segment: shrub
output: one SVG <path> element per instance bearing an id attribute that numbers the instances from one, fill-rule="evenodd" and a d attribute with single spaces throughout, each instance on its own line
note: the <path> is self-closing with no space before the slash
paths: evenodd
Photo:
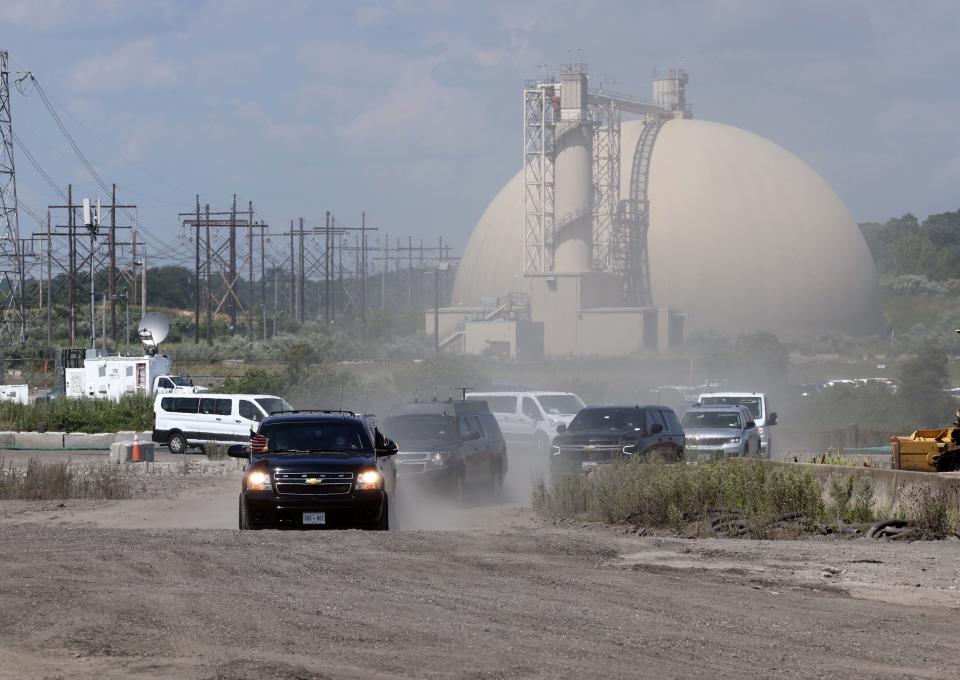
<path id="1" fill-rule="evenodd" d="M 599 468 L 588 476 L 564 475 L 550 487 L 540 481 L 535 487 L 533 499 L 536 510 L 560 518 L 577 518 L 614 523 L 628 521 L 656 527 L 668 527 L 677 530 L 690 523 L 706 521 L 711 513 L 721 509 L 741 514 L 755 535 L 762 535 L 761 529 L 789 512 L 801 515 L 807 522 L 814 523 L 823 518 L 822 488 L 808 471 L 796 470 L 772 470 L 760 463 L 721 460 L 701 465 L 675 465 L 635 461 Z"/>
<path id="2" fill-rule="evenodd" d="M 0 430 L 35 431 L 41 423 L 46 423 L 47 430 L 90 433 L 130 430 L 142 431 L 153 428 L 153 400 L 144 394 L 125 395 L 119 402 L 88 399 L 59 399 L 27 405 L 0 403 Z"/>
<path id="3" fill-rule="evenodd" d="M 914 488 L 910 493 L 907 500 L 907 517 L 915 524 L 916 538 L 929 539 L 938 539 L 946 537 L 951 531 L 951 505 L 949 496 L 943 490 L 936 490 L 925 483 Z"/>
<path id="4" fill-rule="evenodd" d="M 57 462 L 45 463 L 32 458 L 24 468 L 0 462 L 0 499 L 52 500 L 57 499 L 120 499 L 132 497 L 134 487 L 133 478 L 125 474 L 119 466 L 107 464 L 80 466 L 72 465 L 68 462 Z"/>
<path id="5" fill-rule="evenodd" d="M 831 476 L 828 488 L 828 494 L 831 504 L 828 510 L 832 518 L 838 522 L 867 523 L 875 520 L 873 505 L 874 490 L 871 480 L 865 477 L 855 477 L 851 475 Z"/>

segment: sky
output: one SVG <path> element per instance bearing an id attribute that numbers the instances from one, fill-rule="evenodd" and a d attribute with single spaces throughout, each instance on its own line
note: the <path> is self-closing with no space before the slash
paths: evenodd
<path id="1" fill-rule="evenodd" d="M 960 208 L 960 2 L 935 0 L 830 2 L 719 0 L 715 2 L 620 0 L 444 2 L 396 0 L 338 2 L 215 0 L 0 0 L 0 47 L 10 51 L 13 71 L 29 69 L 50 97 L 81 150 L 107 183 L 116 182 L 120 200 L 136 204 L 152 250 L 172 262 L 191 261 L 177 236 L 177 213 L 192 209 L 196 193 L 214 209 L 228 207 L 234 193 L 279 233 L 297 216 L 319 225 L 329 209 L 342 225 L 359 225 L 362 210 L 380 233 L 433 241 L 440 235 L 459 250 L 494 193 L 521 167 L 521 90 L 525 79 L 557 71 L 562 63 L 587 62 L 595 85 L 648 97 L 653 70 L 680 66 L 689 72 L 688 96 L 696 117 L 742 127 L 776 142 L 805 160 L 830 183 L 858 221 L 882 220 L 908 212 L 921 216 Z M 74 183 L 75 196 L 105 197 L 63 138 L 33 87 L 26 83 L 11 94 L 15 133 L 57 186 Z M 16 158 L 19 199 L 39 216 L 60 199 L 18 148 Z M 26 214 L 20 232 L 36 225 Z"/>

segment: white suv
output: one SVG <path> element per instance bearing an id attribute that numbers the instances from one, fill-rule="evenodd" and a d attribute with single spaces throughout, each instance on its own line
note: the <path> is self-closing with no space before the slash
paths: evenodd
<path id="1" fill-rule="evenodd" d="M 770 427 L 777 424 L 777 414 L 769 410 L 769 401 L 765 393 L 753 392 L 717 392 L 715 393 L 704 393 L 699 396 L 698 403 L 704 405 L 741 405 L 746 407 L 753 418 L 760 436 L 760 456 L 769 459 L 772 451 L 772 443 Z"/>
<path id="2" fill-rule="evenodd" d="M 483 392 L 467 393 L 466 400 L 485 400 L 497 421 L 508 445 L 531 448 L 539 455 L 548 456 L 550 445 L 559 425 L 567 426 L 585 404 L 576 394 L 563 392 L 531 392 Z"/>

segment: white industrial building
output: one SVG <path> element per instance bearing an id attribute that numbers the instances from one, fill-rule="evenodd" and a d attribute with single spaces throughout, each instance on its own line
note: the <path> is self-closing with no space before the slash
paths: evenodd
<path id="1" fill-rule="evenodd" d="M 543 356 L 621 356 L 637 352 L 665 352 L 679 345 L 689 330 L 712 329 L 736 334 L 765 329 L 786 338 L 810 337 L 834 331 L 853 335 L 876 332 L 882 327 L 875 267 L 860 231 L 847 209 L 825 181 L 802 160 L 768 140 L 730 125 L 694 120 L 685 95 L 687 73 L 675 70 L 654 81 L 651 101 L 592 89 L 585 66 L 563 68 L 559 77 L 528 83 L 524 91 L 524 167 L 495 197 L 472 232 L 457 274 L 451 305 L 439 311 L 441 346 L 448 351 L 492 354 L 519 359 Z M 433 330 L 432 312 L 426 326 Z"/>

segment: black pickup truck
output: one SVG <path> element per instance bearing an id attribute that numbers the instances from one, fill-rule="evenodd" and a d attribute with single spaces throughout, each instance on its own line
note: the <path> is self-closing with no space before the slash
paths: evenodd
<path id="1" fill-rule="evenodd" d="M 382 437 L 370 420 L 349 412 L 331 411 L 303 412 L 298 411 L 271 415 L 262 421 L 249 446 L 230 446 L 229 456 L 250 458 L 244 473 L 239 503 L 239 526 L 241 530 L 275 527 L 309 528 L 352 527 L 388 530 L 396 478 L 392 457 L 396 452 L 396 445 Z"/>

